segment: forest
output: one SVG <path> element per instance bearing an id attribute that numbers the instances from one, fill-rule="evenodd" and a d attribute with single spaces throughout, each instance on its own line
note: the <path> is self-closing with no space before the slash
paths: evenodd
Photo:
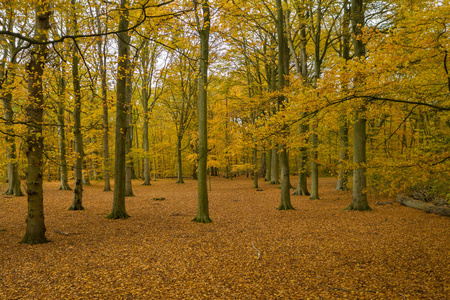
<path id="1" fill-rule="evenodd" d="M 0 189 L 0 260 L 5 264 L 0 273 L 0 295 L 6 299 L 31 298 L 201 299 L 210 298 L 267 298 L 444 299 L 450 295 L 448 284 L 450 271 L 449 218 L 401 206 L 397 201 L 432 213 L 435 208 L 450 215 L 450 0 L 88 0 L 4 0 L 0 2 Z"/>

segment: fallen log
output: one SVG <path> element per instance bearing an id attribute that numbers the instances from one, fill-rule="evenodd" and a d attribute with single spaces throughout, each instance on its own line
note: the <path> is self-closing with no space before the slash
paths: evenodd
<path id="1" fill-rule="evenodd" d="M 450 216 L 450 207 L 440 206 L 436 206 L 436 205 L 416 200 L 410 198 L 405 195 L 398 195 L 397 198 L 397 202 L 398 202 L 403 205 L 430 213 L 439 214 L 445 216 Z"/>

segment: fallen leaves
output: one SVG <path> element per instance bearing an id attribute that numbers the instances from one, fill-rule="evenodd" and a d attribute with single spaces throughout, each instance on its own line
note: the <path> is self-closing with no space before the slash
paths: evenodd
<path id="1" fill-rule="evenodd" d="M 265 191 L 255 192 L 250 179 L 238 178 L 231 181 L 221 178 L 213 178 L 210 198 L 210 213 L 213 223 L 201 224 L 190 222 L 196 211 L 196 181 L 188 180 L 182 186 L 173 180 L 155 180 L 150 187 L 135 181 L 133 188 L 136 197 L 127 198 L 127 211 L 132 217 L 126 220 L 109 220 L 105 218 L 112 205 L 112 192 L 104 192 L 101 182 L 85 187 L 83 205 L 86 211 L 66 211 L 73 198 L 73 191 L 58 191 L 59 183 L 45 183 L 45 208 L 48 244 L 29 246 L 18 243 L 25 231 L 26 197 L 7 199 L 0 195 L 0 262 L 0 299 L 34 298 L 39 299 L 106 299 L 244 299 L 321 299 L 444 299 L 449 298 L 450 264 L 450 218 L 428 214 L 396 204 L 375 206 L 373 212 L 351 212 L 342 210 L 351 202 L 351 192 L 334 192 L 335 180 L 331 178 L 321 179 L 321 201 L 312 201 L 306 196 L 291 196 L 295 211 L 276 211 L 280 196 L 277 187 L 261 181 L 260 185 Z M 393 201 L 376 198 L 370 203 Z M 165 201 L 148 201 L 163 196 Z M 54 230 L 68 234 L 59 234 Z"/>

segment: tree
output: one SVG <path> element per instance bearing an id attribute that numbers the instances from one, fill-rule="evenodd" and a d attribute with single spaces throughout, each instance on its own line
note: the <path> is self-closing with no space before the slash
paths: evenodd
<path id="1" fill-rule="evenodd" d="M 120 12 L 119 22 L 118 45 L 118 58 L 116 95 L 116 123 L 115 134 L 116 138 L 115 147 L 115 180 L 113 205 L 111 213 L 107 215 L 107 218 L 114 219 L 124 219 L 130 216 L 126 213 L 125 202 L 125 188 L 126 158 L 125 143 L 127 127 L 127 94 L 126 82 L 129 75 L 129 35 L 127 31 L 129 23 L 128 17 L 129 13 L 127 7 L 128 3 L 127 0 L 121 0 L 119 12 Z"/>
<path id="2" fill-rule="evenodd" d="M 209 208 L 207 186 L 207 158 L 208 152 L 207 137 L 207 96 L 208 74 L 209 52 L 210 18 L 210 8 L 207 0 L 203 0 L 201 3 L 203 22 L 201 23 L 197 11 L 197 7 L 200 3 L 196 0 L 193 0 L 197 29 L 200 36 L 200 67 L 198 99 L 199 126 L 198 171 L 198 198 L 197 213 L 193 221 L 203 223 L 207 223 L 211 222 L 209 215 Z"/>
<path id="3" fill-rule="evenodd" d="M 60 190 L 71 190 L 71 189 L 68 183 L 68 172 L 66 154 L 66 140 L 65 117 L 65 92 L 66 88 L 65 71 L 65 65 L 63 61 L 61 61 L 60 65 L 58 85 L 58 95 L 57 105 L 58 103 L 57 111 L 58 133 L 58 142 L 60 158 Z"/>
<path id="4" fill-rule="evenodd" d="M 340 149 L 338 181 L 336 186 L 336 190 L 346 191 L 348 188 L 347 184 L 348 182 L 348 177 L 347 170 L 345 164 L 349 160 L 348 148 L 349 144 L 348 140 L 349 134 L 349 123 L 344 114 L 342 112 L 339 118 L 339 135 Z M 349 27 L 350 15 L 350 11 L 348 3 L 348 0 L 343 0 L 343 7 L 344 13 L 342 23 L 342 55 L 343 59 L 347 62 L 350 58 L 350 32 Z M 347 82 L 343 82 L 342 87 L 345 91 L 347 88 Z"/>
<path id="5" fill-rule="evenodd" d="M 285 78 L 288 74 L 289 55 L 288 53 L 287 44 L 284 27 L 285 26 L 284 19 L 284 13 L 281 0 L 276 0 L 277 16 L 277 24 L 276 22 L 278 41 L 278 90 L 282 93 L 286 83 Z M 290 186 L 291 188 L 289 177 L 289 163 L 286 145 L 282 145 L 280 151 L 281 183 L 281 201 L 278 210 L 285 210 L 294 209 L 290 200 Z M 283 94 L 278 98 L 278 110 L 284 106 L 285 97 Z M 282 132 L 287 132 L 289 128 L 287 124 L 283 124 Z"/>
<path id="6" fill-rule="evenodd" d="M 50 18 L 51 12 L 48 0 L 34 2 L 36 15 L 34 40 L 39 43 L 34 44 L 27 67 L 28 79 L 28 103 L 26 109 L 27 137 L 26 138 L 26 153 L 28 165 L 27 170 L 27 184 L 28 204 L 27 225 L 26 232 L 20 243 L 35 244 L 48 242 L 45 233 L 46 229 L 44 221 L 43 189 L 42 184 L 42 160 L 44 143 L 44 138 L 42 134 L 42 126 L 44 107 L 44 103 L 42 79 L 47 55 L 47 46 L 45 43 L 48 39 L 48 34 L 50 27 Z"/>
<path id="7" fill-rule="evenodd" d="M 13 86 L 16 75 L 17 61 L 17 51 L 16 38 L 11 38 L 10 40 L 6 39 L 3 51 L 3 55 L 0 66 L 0 92 L 2 96 L 3 112 L 4 120 L 7 126 L 5 139 L 8 164 L 8 189 L 3 193 L 6 195 L 22 196 L 24 195 L 20 187 L 20 180 L 18 172 L 17 151 L 15 141 L 15 133 L 13 124 L 14 120 L 14 113 L 12 105 L 13 96 L 12 93 Z M 7 10 L 8 15 L 7 22 L 2 26 L 5 26 L 7 30 L 12 30 L 14 23 L 14 15 L 12 12 L 12 7 Z M 7 64 L 8 56 L 11 58 Z"/>
<path id="8" fill-rule="evenodd" d="M 346 208 L 349 210 L 356 210 L 360 211 L 371 210 L 367 200 L 366 161 L 367 163 L 366 150 L 366 126 L 367 120 L 364 114 L 366 109 L 366 103 L 358 104 L 355 113 L 355 122 L 353 130 L 353 161 L 354 165 L 353 174 L 353 198 L 351 204 Z M 364 0 L 352 0 L 351 9 L 353 35 L 354 57 L 360 63 L 362 63 L 365 55 L 365 44 L 362 38 L 362 28 L 364 25 Z M 354 79 L 354 85 L 358 88 L 364 84 L 362 76 L 358 73 Z"/>
<path id="9" fill-rule="evenodd" d="M 76 156 L 75 161 L 75 178 L 74 197 L 73 202 L 69 210 L 84 210 L 82 203 L 83 182 L 82 178 L 83 170 L 83 139 L 81 131 L 81 92 L 79 70 L 78 46 L 76 41 L 74 40 L 72 48 L 72 75 L 74 94 L 74 109 L 73 111 L 74 123 L 75 153 Z M 73 25 L 74 35 L 78 35 L 78 30 L 76 10 L 76 0 L 71 0 L 73 11 Z"/>

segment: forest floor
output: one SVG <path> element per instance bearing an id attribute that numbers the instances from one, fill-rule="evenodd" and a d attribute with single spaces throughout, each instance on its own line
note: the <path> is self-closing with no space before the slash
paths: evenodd
<path id="1" fill-rule="evenodd" d="M 26 197 L 13 198 L 0 196 L 0 299 L 343 299 L 450 299 L 450 218 L 421 211 L 399 205 L 394 199 L 370 197 L 371 212 L 359 212 L 342 210 L 351 203 L 351 192 L 334 192 L 336 180 L 332 178 L 320 178 L 320 200 L 311 200 L 305 196 L 290 196 L 296 211 L 277 211 L 281 191 L 276 186 L 260 181 L 261 192 L 253 189 L 251 179 L 243 178 L 232 179 L 213 178 L 209 195 L 211 224 L 201 224 L 190 222 L 196 213 L 196 181 L 187 179 L 185 184 L 177 184 L 171 179 L 152 181 L 152 186 L 142 186 L 142 181 L 134 181 L 134 197 L 127 198 L 127 211 L 131 217 L 126 220 L 111 220 L 104 218 L 111 211 L 113 192 L 103 192 L 102 181 L 84 188 L 83 201 L 85 211 L 67 211 L 73 199 L 73 191 L 59 191 L 59 182 L 44 183 L 45 218 L 49 243 L 31 246 L 18 243 L 25 233 Z M 375 205 L 389 200 L 393 204 Z M 163 202 L 152 200 L 164 196 Z M 54 230 L 68 233 L 67 237 Z"/>

